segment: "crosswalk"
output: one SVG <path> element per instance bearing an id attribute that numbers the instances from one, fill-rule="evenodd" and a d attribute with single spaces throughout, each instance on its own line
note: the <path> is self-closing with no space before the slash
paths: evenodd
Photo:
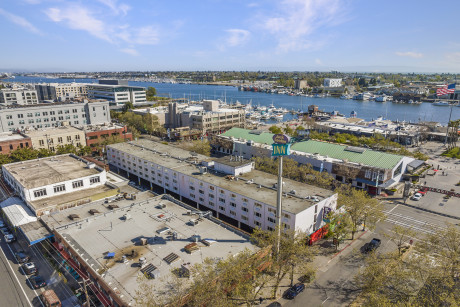
<path id="1" fill-rule="evenodd" d="M 409 216 L 394 212 L 389 211 L 383 211 L 386 213 L 387 217 L 385 221 L 390 223 L 414 230 L 414 231 L 425 234 L 432 234 L 439 230 L 446 228 L 439 225 L 434 224 L 422 219 L 418 219 Z"/>

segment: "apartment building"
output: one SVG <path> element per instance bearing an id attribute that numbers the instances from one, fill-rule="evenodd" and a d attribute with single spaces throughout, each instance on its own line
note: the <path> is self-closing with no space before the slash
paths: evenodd
<path id="1" fill-rule="evenodd" d="M 12 131 L 30 129 L 40 129 L 54 127 L 58 127 L 66 124 L 74 126 L 81 126 L 89 124 L 102 124 L 111 122 L 109 107 L 109 102 L 104 100 L 95 100 L 93 101 L 85 100 L 80 101 L 71 101 L 63 103 L 52 103 L 18 106 L 10 106 L 0 109 L 0 132 Z"/>
<path id="2" fill-rule="evenodd" d="M 325 78 L 324 81 L 323 86 L 326 87 L 341 87 L 342 85 L 342 79 L 338 78 Z"/>
<path id="3" fill-rule="evenodd" d="M 105 99 L 110 102 L 110 106 L 114 107 L 118 107 L 122 106 L 128 102 L 132 102 L 134 105 L 143 103 L 147 102 L 146 97 L 146 91 L 144 87 L 133 86 L 129 86 L 127 80 L 99 80 L 99 84 L 88 84 L 87 87 L 88 94 L 88 98 L 97 99 Z"/>
<path id="4" fill-rule="evenodd" d="M 210 134 L 221 133 L 233 127 L 240 127 L 244 128 L 245 124 L 245 111 L 241 109 L 234 109 L 219 106 L 219 101 L 215 100 L 204 100 L 201 105 L 189 105 L 183 106 L 176 103 L 170 103 L 168 107 L 168 113 L 166 117 L 166 121 L 165 126 L 172 129 L 176 128 L 185 127 L 196 130 L 201 131 L 203 135 Z"/>
<path id="5" fill-rule="evenodd" d="M 276 189 L 277 177 L 273 175 L 254 170 L 253 162 L 237 157 L 226 157 L 219 159 L 212 159 L 170 146 L 147 140 L 140 140 L 132 142 L 115 144 L 107 146 L 107 158 L 111 169 L 141 184 L 148 185 L 159 193 L 167 193 L 200 210 L 212 212 L 214 216 L 222 220 L 246 231 L 250 231 L 254 228 L 259 227 L 263 229 L 271 230 L 275 228 L 276 202 Z M 336 208 L 337 195 L 331 191 L 290 180 L 284 178 L 284 185 L 282 221 L 286 229 L 300 229 L 310 234 L 323 227 L 323 216 L 326 211 Z"/>
<path id="6" fill-rule="evenodd" d="M 55 128 L 25 131 L 23 134 L 29 138 L 34 149 L 47 149 L 54 152 L 58 149 L 59 146 L 72 145 L 76 147 L 86 146 L 86 137 L 84 131 L 70 126 L 63 126 Z"/>
<path id="7" fill-rule="evenodd" d="M 37 91 L 33 89 L 21 88 L 17 88 L 13 89 L 0 89 L 0 105 L 4 106 L 17 105 L 23 105 L 38 104 L 39 102 L 38 98 Z"/>
<path id="8" fill-rule="evenodd" d="M 47 84 L 38 84 L 34 86 L 38 94 L 39 101 L 51 100 L 52 101 L 64 101 L 68 99 L 79 98 L 77 97 L 87 98 L 88 94 L 87 90 L 88 84 L 80 83 L 51 83 Z"/>

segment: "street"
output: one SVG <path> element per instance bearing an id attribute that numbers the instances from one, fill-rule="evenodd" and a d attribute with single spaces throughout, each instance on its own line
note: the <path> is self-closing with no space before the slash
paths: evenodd
<path id="1" fill-rule="evenodd" d="M 36 245 L 29 248 L 20 242 L 16 242 L 9 244 L 2 239 L 0 243 L 1 252 L 0 253 L 1 262 L 0 269 L 3 277 L 0 281 L 0 306 L 44 306 L 38 297 L 45 289 L 50 289 L 54 290 L 62 302 L 62 306 L 70 306 L 68 307 L 78 306 L 78 301 L 73 293 L 54 269 L 44 257 Z M 47 283 L 46 287 L 39 289 L 33 289 L 27 276 L 14 257 L 14 253 L 19 250 L 24 250 L 35 264 L 39 271 L 39 275 L 43 277 Z"/>
<path id="2" fill-rule="evenodd" d="M 309 306 L 347 306 L 359 295 L 359 290 L 354 283 L 353 278 L 364 265 L 366 255 L 361 253 L 360 248 L 374 237 L 381 239 L 383 244 L 376 250 L 380 253 L 385 253 L 396 249 L 396 245 L 383 235 L 391 233 L 393 227 L 396 225 L 412 229 L 417 233 L 417 237 L 413 240 L 422 239 L 427 234 L 445 226 L 447 221 L 448 222 L 459 226 L 460 220 L 449 218 L 399 204 L 394 204 L 390 202 L 385 202 L 384 210 L 388 217 L 385 221 L 378 223 L 374 230 L 365 232 L 360 231 L 356 235 L 357 239 L 348 247 L 339 254 L 329 260 L 323 265 L 318 268 L 316 279 L 300 294 L 293 300 L 280 299 L 279 302 L 284 306 L 294 307 Z M 339 249 L 343 248 L 347 245 L 343 244 Z"/>

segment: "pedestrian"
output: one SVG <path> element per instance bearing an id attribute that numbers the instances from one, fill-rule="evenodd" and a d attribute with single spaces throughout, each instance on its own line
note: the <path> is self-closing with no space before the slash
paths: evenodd
<path id="1" fill-rule="evenodd" d="M 443 177 L 445 173 L 444 172 L 443 170 L 442 173 Z"/>
<path id="2" fill-rule="evenodd" d="M 259 297 L 259 304 L 262 304 L 263 302 L 263 298 L 261 297 Z"/>

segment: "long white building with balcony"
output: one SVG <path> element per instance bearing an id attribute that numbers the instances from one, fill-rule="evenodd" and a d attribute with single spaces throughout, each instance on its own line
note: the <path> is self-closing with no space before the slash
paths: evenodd
<path id="1" fill-rule="evenodd" d="M 245 160 L 241 157 L 225 157 L 218 159 L 213 159 L 171 146 L 147 140 L 139 140 L 134 142 L 114 144 L 107 147 L 107 156 L 111 169 L 143 185 L 148 185 L 159 193 L 167 193 L 196 208 L 203 211 L 211 211 L 215 217 L 246 231 L 251 231 L 254 227 L 273 231 L 276 221 L 276 190 L 277 176 L 255 170 L 252 161 Z M 327 210 L 336 208 L 337 196 L 334 192 L 287 179 L 283 179 L 282 220 L 285 229 L 299 229 L 311 234 L 323 226 L 323 215 Z"/>

